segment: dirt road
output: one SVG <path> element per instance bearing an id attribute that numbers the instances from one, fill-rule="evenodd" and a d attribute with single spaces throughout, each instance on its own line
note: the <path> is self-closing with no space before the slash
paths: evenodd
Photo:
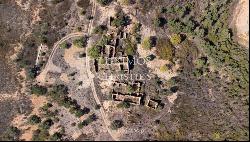
<path id="1" fill-rule="evenodd" d="M 113 139 L 114 140 L 119 140 L 114 135 L 109 127 L 109 121 L 107 118 L 105 111 L 102 106 L 100 99 L 99 99 L 95 89 L 93 78 L 95 77 L 90 70 L 89 60 L 90 62 L 90 60 L 86 52 L 86 64 L 87 74 L 90 80 L 91 88 L 93 96 L 96 102 L 96 104 L 101 106 L 100 111 L 100 113 L 104 122 L 104 124 L 108 132 Z M 52 51 L 48 59 L 47 64 L 46 64 L 44 69 L 41 73 L 40 75 L 43 76 L 40 78 L 45 79 L 45 75 L 47 74 L 49 68 L 54 66 L 52 59 L 55 53 L 60 46 L 60 44 L 71 38 L 82 36 L 86 33 L 80 32 L 75 32 L 77 33 L 73 33 L 69 34 L 58 41 L 54 44 Z M 92 17 L 95 17 L 96 9 L 96 4 L 94 0 L 92 0 L 91 3 L 93 4 L 92 9 Z M 90 35 L 93 28 L 93 19 L 91 19 L 89 24 L 88 27 L 88 33 L 86 34 Z M 88 45 L 86 51 L 91 47 L 89 46 Z M 42 81 L 41 79 L 40 81 Z M 44 75 L 41 75 L 42 74 Z"/>

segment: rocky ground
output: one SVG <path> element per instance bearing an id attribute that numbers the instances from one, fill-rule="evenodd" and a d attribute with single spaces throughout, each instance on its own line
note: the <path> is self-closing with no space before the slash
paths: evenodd
<path id="1" fill-rule="evenodd" d="M 108 6 L 97 5 L 95 18 L 90 16 L 92 7 L 89 0 L 64 0 L 44 0 L 40 1 L 24 0 L 0 0 L 0 109 L 0 140 L 5 140 L 11 125 L 21 129 L 20 140 L 32 140 L 33 131 L 39 126 L 27 124 L 27 117 L 33 114 L 43 115 L 40 109 L 47 102 L 51 101 L 49 97 L 31 95 L 30 88 L 32 84 L 37 83 L 41 85 L 52 86 L 60 83 L 69 87 L 69 96 L 82 106 L 89 108 L 90 112 L 77 119 L 69 110 L 54 103 L 51 111 L 58 111 L 59 121 L 55 123 L 49 131 L 51 135 L 61 128 L 65 128 L 64 139 L 75 140 L 114 140 L 113 136 L 120 140 L 224 140 L 223 138 L 231 140 L 246 140 L 249 133 L 245 128 L 249 128 L 248 121 L 249 114 L 244 110 L 248 110 L 248 101 L 233 99 L 226 95 L 225 85 L 220 73 L 215 72 L 198 78 L 193 76 L 194 66 L 194 61 L 201 54 L 194 42 L 184 50 L 176 50 L 176 57 L 183 59 L 180 64 L 176 64 L 171 72 L 161 72 L 159 68 L 170 62 L 157 58 L 141 66 L 135 67 L 132 73 L 148 73 L 154 77 L 149 81 L 144 82 L 144 88 L 147 95 L 161 99 L 164 104 L 163 110 L 155 110 L 142 106 L 133 106 L 129 108 L 117 108 L 118 103 L 111 100 L 109 94 L 103 90 L 102 83 L 98 78 L 94 78 L 94 84 L 106 114 L 108 123 L 116 119 L 124 120 L 124 127 L 112 132 L 112 137 L 108 131 L 101 114 L 96 105 L 86 68 L 86 58 L 79 58 L 79 53 L 84 53 L 87 49 L 73 47 L 66 49 L 59 48 L 55 53 L 52 59 L 53 65 L 49 66 L 48 74 L 40 77 L 45 80 L 34 80 L 30 71 L 34 66 L 38 48 L 41 44 L 46 44 L 50 50 L 46 55 L 49 55 L 54 43 L 70 33 L 79 32 L 87 33 L 91 17 L 93 20 L 93 25 L 108 24 L 108 16 L 114 16 L 117 10 L 122 9 L 133 21 L 142 23 L 141 37 L 156 36 L 167 39 L 170 31 L 154 27 L 154 18 L 161 13 L 159 8 L 163 5 L 172 5 L 180 1 L 149 0 L 146 4 L 139 0 L 137 4 L 130 6 L 115 2 Z M 235 39 L 242 45 L 249 48 L 249 0 L 238 0 L 230 11 L 232 15 L 230 24 Z M 178 92 L 164 96 L 160 96 L 158 83 L 166 81 L 173 77 L 177 77 Z M 97 120 L 82 129 L 78 128 L 77 124 L 92 114 L 96 114 Z M 145 57 L 150 54 L 155 54 L 155 50 L 145 51 L 139 44 L 137 57 Z M 197 2 L 196 13 L 206 4 L 202 2 Z M 100 37 L 92 35 L 90 44 L 97 42 Z M 67 40 L 70 44 L 75 38 Z M 191 0 L 190 3 L 196 3 Z"/>
<path id="2" fill-rule="evenodd" d="M 237 38 L 239 43 L 244 46 L 249 48 L 249 1 L 247 0 L 239 0 L 236 5 L 234 11 L 233 19 L 232 24 L 234 25 Z"/>

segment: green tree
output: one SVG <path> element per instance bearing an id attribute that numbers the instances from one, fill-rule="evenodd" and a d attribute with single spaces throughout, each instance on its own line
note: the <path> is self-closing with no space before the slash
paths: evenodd
<path id="1" fill-rule="evenodd" d="M 49 136 L 49 134 L 48 130 L 42 129 L 38 129 L 34 131 L 32 137 L 32 141 L 43 141 L 48 140 Z"/>
<path id="2" fill-rule="evenodd" d="M 105 6 L 111 3 L 113 0 L 97 0 L 97 2 L 103 6 Z"/>
<path id="3" fill-rule="evenodd" d="M 45 95 L 47 92 L 47 88 L 42 86 L 37 85 L 33 85 L 31 88 L 31 93 L 37 95 Z"/>
<path id="4" fill-rule="evenodd" d="M 174 54 L 174 49 L 172 45 L 169 41 L 170 40 L 164 39 L 159 39 L 156 46 L 156 52 L 158 56 L 162 59 L 166 60 L 170 60 L 170 62 L 173 58 Z"/>
<path id="5" fill-rule="evenodd" d="M 51 136 L 50 137 L 51 142 L 52 141 L 56 141 L 61 140 L 62 136 L 62 134 L 58 132 L 56 132 Z"/>
<path id="6" fill-rule="evenodd" d="M 151 44 L 151 40 L 150 37 L 148 37 L 144 38 L 144 40 L 142 42 L 142 48 L 146 49 L 147 50 L 151 50 L 152 46 Z"/>
<path id="7" fill-rule="evenodd" d="M 88 49 L 88 51 L 87 51 L 89 56 L 94 59 L 96 59 L 100 57 L 101 56 L 100 49 L 101 51 L 101 47 L 97 45 L 94 46 Z"/>
<path id="8" fill-rule="evenodd" d="M 48 118 L 50 119 L 47 119 L 40 124 L 39 127 L 44 130 L 46 130 L 50 128 L 54 123 L 53 123 L 52 119 Z"/>
<path id="9" fill-rule="evenodd" d="M 173 34 L 170 39 L 170 40 L 173 45 L 177 45 L 181 43 L 181 36 L 178 34 Z"/>
<path id="10" fill-rule="evenodd" d="M 136 43 L 130 38 L 126 38 L 125 40 L 124 38 L 124 43 L 125 51 L 127 55 L 135 55 L 137 48 Z"/>
<path id="11" fill-rule="evenodd" d="M 78 39 L 76 39 L 73 41 L 73 45 L 79 48 L 81 48 L 86 47 L 88 38 L 89 37 L 85 36 Z"/>
<path id="12" fill-rule="evenodd" d="M 166 65 L 164 65 L 160 67 L 160 71 L 162 72 L 166 72 L 168 69 Z"/>
<path id="13" fill-rule="evenodd" d="M 111 123 L 111 127 L 110 125 L 111 129 L 116 130 L 124 126 L 124 124 L 122 120 L 115 120 Z"/>
<path id="14" fill-rule="evenodd" d="M 121 11 L 116 13 L 115 17 L 111 23 L 112 26 L 119 27 L 123 27 L 129 25 L 131 20 L 130 21 L 130 17 L 126 15 Z"/>
<path id="15" fill-rule="evenodd" d="M 61 49 L 62 48 L 65 49 L 69 47 L 67 43 L 68 42 L 64 42 L 59 45 Z"/>
<path id="16" fill-rule="evenodd" d="M 127 101 L 123 101 L 121 102 L 116 106 L 119 108 L 129 108 L 130 107 L 130 103 Z"/>
<path id="17" fill-rule="evenodd" d="M 9 127 L 4 131 L 2 135 L 0 135 L 0 140 L 5 141 L 18 141 L 19 139 L 20 134 L 21 136 L 21 132 L 17 127 L 11 126 Z"/>
<path id="18" fill-rule="evenodd" d="M 30 124 L 36 124 L 41 122 L 41 118 L 40 117 L 36 115 L 31 115 L 33 116 L 30 116 L 28 120 Z"/>
<path id="19" fill-rule="evenodd" d="M 93 29 L 93 33 L 96 34 L 102 35 L 103 34 L 108 30 L 106 25 L 100 25 L 98 26 Z"/>
<path id="20" fill-rule="evenodd" d="M 153 21 L 155 26 L 158 27 L 163 27 L 167 22 L 165 18 L 161 17 L 160 17 L 158 18 L 157 18 Z"/>

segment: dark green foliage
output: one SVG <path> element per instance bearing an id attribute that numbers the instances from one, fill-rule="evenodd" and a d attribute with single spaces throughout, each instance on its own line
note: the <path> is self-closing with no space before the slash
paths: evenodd
<path id="1" fill-rule="evenodd" d="M 105 6 L 111 3 L 113 0 L 97 0 L 97 2 L 101 4 L 103 6 Z"/>
<path id="2" fill-rule="evenodd" d="M 174 54 L 174 49 L 171 43 L 166 39 L 159 39 L 157 42 L 156 48 L 156 52 L 158 56 L 162 59 L 166 60 L 170 60 L 170 62 L 173 58 Z"/>
<path id="3" fill-rule="evenodd" d="M 48 140 L 49 136 L 49 134 L 48 130 L 42 129 L 38 129 L 34 131 L 32 137 L 32 141 L 43 141 Z"/>
<path id="4" fill-rule="evenodd" d="M 116 130 L 124 126 L 123 121 L 121 120 L 115 120 L 111 123 L 111 127 L 110 125 L 111 129 Z"/>
<path id="5" fill-rule="evenodd" d="M 109 44 L 111 40 L 111 36 L 105 35 L 103 35 L 101 39 L 97 44 L 98 45 L 102 47 L 103 47 L 108 44 Z"/>
<path id="6" fill-rule="evenodd" d="M 52 141 L 56 141 L 61 140 L 62 136 L 62 134 L 58 132 L 56 132 L 51 136 L 50 137 L 51 142 Z"/>
<path id="7" fill-rule="evenodd" d="M 154 20 L 154 25 L 157 27 L 163 27 L 167 22 L 165 18 L 161 17 L 157 18 Z"/>
<path id="8" fill-rule="evenodd" d="M 97 45 L 94 46 L 88 49 L 88 51 L 87 51 L 89 56 L 94 59 L 96 59 L 100 57 L 101 56 L 100 49 L 101 51 L 101 47 Z"/>
<path id="9" fill-rule="evenodd" d="M 35 85 L 34 84 L 31 88 L 31 93 L 37 95 L 45 95 L 47 92 L 47 88 L 43 86 Z"/>
<path id="10" fill-rule="evenodd" d="M 131 38 L 127 38 L 123 40 L 124 42 L 125 51 L 127 55 L 135 55 L 137 48 L 136 44 Z"/>
<path id="11" fill-rule="evenodd" d="M 73 41 L 73 45 L 79 48 L 82 48 L 87 46 L 88 37 L 86 36 L 82 37 L 78 39 L 76 39 Z"/>
<path id="12" fill-rule="evenodd" d="M 84 115 L 85 114 L 86 114 L 90 112 L 90 109 L 85 107 L 86 108 L 80 109 L 76 109 L 75 111 L 75 115 L 76 117 L 80 117 Z"/>
<path id="13" fill-rule="evenodd" d="M 181 50 L 178 51 L 178 56 L 181 60 L 181 63 L 184 67 L 180 71 L 187 82 L 186 86 L 182 86 L 186 92 L 190 92 L 185 99 L 181 100 L 182 110 L 179 106 L 176 109 L 181 116 L 178 120 L 183 126 L 180 127 L 188 136 L 193 130 L 198 131 L 203 133 L 202 138 L 207 138 L 206 135 L 210 135 L 208 139 L 214 140 L 214 134 L 222 140 L 248 140 L 249 133 L 248 126 L 245 122 L 248 122 L 248 113 L 236 114 L 234 113 L 239 111 L 244 112 L 248 111 L 249 97 L 249 51 L 237 44 L 232 38 L 233 32 L 230 28 L 229 24 L 233 15 L 232 12 L 234 1 L 228 0 L 222 0 L 220 1 L 194 1 L 192 5 L 188 6 L 189 2 L 184 2 L 186 6 L 166 6 L 162 13 L 166 17 L 168 18 L 168 27 L 171 32 L 185 34 L 190 41 L 194 43 L 182 46 L 188 42 L 181 43 Z M 223 113 L 218 114 L 216 110 L 213 110 L 208 113 L 207 109 L 202 109 L 201 104 L 203 97 L 207 96 L 207 88 L 214 90 L 213 94 L 221 94 L 214 97 L 217 99 L 215 108 L 219 106 L 222 107 L 218 110 L 223 110 Z M 206 117 L 197 119 L 197 114 L 206 112 L 208 115 Z M 187 100 L 191 95 L 196 95 L 195 99 Z M 231 119 L 231 116 L 242 119 L 239 121 Z M 199 9 L 195 7 L 202 4 L 203 8 Z M 196 121 L 197 126 L 189 124 L 195 121 Z M 211 102 L 205 106 L 212 106 Z M 194 50 L 199 49 L 200 53 Z M 197 102 L 194 102 L 198 99 L 202 99 Z M 229 129 L 229 122 L 232 122 Z M 207 123 L 204 125 L 204 119 Z M 213 127 L 204 127 L 210 125 Z M 223 101 L 227 102 L 224 105 Z M 214 119 L 211 120 L 212 115 Z"/>
<path id="14" fill-rule="evenodd" d="M 173 32 L 178 33 L 180 33 L 182 28 L 183 28 L 183 27 L 182 23 L 178 22 L 178 21 L 173 19 L 169 19 L 167 24 L 168 24 L 169 29 Z"/>
<path id="15" fill-rule="evenodd" d="M 94 121 L 98 120 L 97 119 L 97 116 L 94 114 L 93 114 L 88 117 L 88 118 L 84 120 L 80 123 L 78 125 L 79 128 L 83 128 L 83 126 L 87 126 L 88 125 Z"/>
<path id="16" fill-rule="evenodd" d="M 88 12 L 86 10 L 82 9 L 80 13 L 82 15 L 84 15 Z"/>
<path id="17" fill-rule="evenodd" d="M 112 26 L 119 27 L 123 27 L 129 25 L 131 20 L 129 16 L 125 15 L 121 10 L 119 13 L 118 11 L 115 17 L 112 22 L 111 21 Z"/>
<path id="18" fill-rule="evenodd" d="M 30 116 L 28 120 L 30 124 L 36 124 L 41 122 L 41 118 L 40 117 L 36 115 L 31 115 L 33 116 Z"/>
<path id="19" fill-rule="evenodd" d="M 151 54 L 152 55 L 148 55 L 146 58 L 147 61 L 152 61 L 157 57 L 155 55 Z"/>
<path id="20" fill-rule="evenodd" d="M 30 79 L 34 79 L 37 75 L 37 68 L 33 67 L 29 69 L 28 70 L 28 76 Z M 24 62 L 25 65 L 23 66 L 30 65 L 30 62 L 28 61 L 24 61 L 25 63 Z"/>
<path id="21" fill-rule="evenodd" d="M 116 106 L 119 108 L 129 108 L 130 107 L 130 103 L 126 101 L 123 101 Z"/>
<path id="22" fill-rule="evenodd" d="M 101 105 L 96 105 L 95 108 L 97 110 L 99 110 L 101 107 Z"/>
<path id="23" fill-rule="evenodd" d="M 93 33 L 101 35 L 103 34 L 108 30 L 106 25 L 100 25 L 96 27 L 95 27 L 93 31 Z"/>
<path id="24" fill-rule="evenodd" d="M 64 42 L 59 45 L 61 49 L 62 48 L 65 49 L 69 48 L 69 46 L 67 42 Z"/>
<path id="25" fill-rule="evenodd" d="M 63 2 L 65 0 L 52 0 L 53 5 L 54 4 L 57 4 Z"/>
<path id="26" fill-rule="evenodd" d="M 103 35 L 101 39 L 98 43 L 94 45 L 90 48 L 88 50 L 88 52 L 87 50 L 89 56 L 94 59 L 98 59 L 100 57 L 101 53 L 100 53 L 102 48 L 109 44 L 111 40 L 111 37 L 109 36 Z"/>
<path id="27" fill-rule="evenodd" d="M 46 130 L 50 128 L 54 123 L 53 123 L 52 119 L 47 119 L 43 121 L 39 126 L 41 129 Z"/>

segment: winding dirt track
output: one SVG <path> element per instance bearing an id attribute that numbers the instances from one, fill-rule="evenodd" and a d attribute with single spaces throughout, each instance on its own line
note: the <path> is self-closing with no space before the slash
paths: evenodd
<path id="1" fill-rule="evenodd" d="M 104 110 L 102 105 L 100 99 L 99 99 L 95 89 L 94 82 L 93 80 L 94 76 L 90 70 L 89 60 L 90 61 L 86 51 L 86 64 L 87 74 L 90 80 L 90 83 L 93 96 L 96 102 L 96 104 L 101 106 L 100 111 L 100 113 L 104 122 L 106 129 L 112 138 L 117 141 L 118 139 L 114 135 L 109 127 L 109 120 L 108 120 L 106 115 L 105 110 Z M 55 53 L 60 46 L 60 44 L 71 38 L 82 36 L 86 33 L 83 32 L 75 32 L 77 33 L 72 33 L 67 35 L 55 43 L 53 47 L 52 51 L 48 59 L 47 64 L 46 64 L 44 69 L 43 72 L 44 73 L 46 74 L 48 69 L 50 65 L 53 65 L 52 59 Z M 91 0 L 92 5 L 93 4 L 91 12 L 92 12 L 92 16 L 95 17 L 96 11 L 96 4 L 95 0 Z M 91 19 L 89 24 L 88 27 L 88 33 L 86 34 L 90 35 L 93 28 L 93 19 Z M 91 46 L 87 46 L 86 50 L 87 52 L 90 47 Z"/>
<path id="2" fill-rule="evenodd" d="M 106 128 L 108 132 L 113 139 L 113 140 L 118 141 L 118 140 L 111 131 L 108 124 L 109 124 L 109 120 L 108 120 L 106 115 L 105 110 L 104 110 L 100 100 L 99 99 L 95 89 L 94 82 L 93 80 L 94 76 L 91 72 L 90 69 L 89 60 L 90 60 L 88 55 L 87 54 L 88 52 L 86 52 L 86 65 L 87 71 L 88 76 L 91 81 L 91 85 L 92 93 L 97 105 L 101 106 L 100 111 L 102 117 Z M 92 16 L 95 17 L 96 11 L 96 4 L 95 0 L 92 0 L 92 5 L 93 3 L 92 10 Z M 93 27 L 93 19 L 92 19 L 89 24 L 88 33 L 88 35 L 90 35 Z M 89 46 L 88 45 L 86 51 L 91 47 Z"/>
<path id="3" fill-rule="evenodd" d="M 52 51 L 48 59 L 48 61 L 45 67 L 46 70 L 49 64 L 54 64 L 52 62 L 52 58 L 54 55 L 56 51 L 60 46 L 60 44 L 71 38 L 81 36 L 85 35 L 84 34 L 83 32 L 76 32 L 78 33 L 73 33 L 69 34 L 58 41 L 54 44 Z"/>

